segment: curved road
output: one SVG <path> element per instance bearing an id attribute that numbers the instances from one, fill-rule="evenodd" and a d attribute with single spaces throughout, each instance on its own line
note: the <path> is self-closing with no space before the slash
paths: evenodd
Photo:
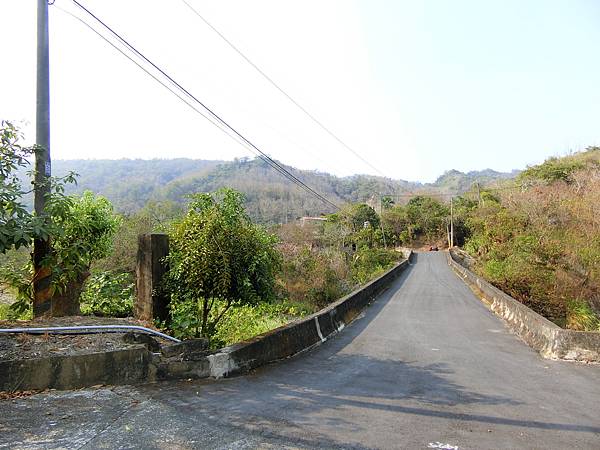
<path id="1" fill-rule="evenodd" d="M 600 366 L 544 360 L 505 328 L 502 322 L 487 310 L 446 264 L 444 253 L 419 253 L 411 267 L 357 320 L 339 335 L 310 352 L 282 363 L 268 366 L 246 376 L 217 381 L 163 383 L 134 387 L 106 388 L 38 395 L 22 400 L 0 402 L 0 448 L 142 448 L 146 449 L 205 448 L 233 449 L 252 448 L 394 448 L 418 449 L 435 448 L 485 449 L 518 448 L 547 449 L 600 449 Z"/>

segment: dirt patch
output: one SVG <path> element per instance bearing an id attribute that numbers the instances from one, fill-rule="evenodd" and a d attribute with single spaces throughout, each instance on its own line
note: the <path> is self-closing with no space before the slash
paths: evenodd
<path id="1" fill-rule="evenodd" d="M 0 361 L 11 360 L 34 359 L 56 356 L 76 355 L 125 349 L 140 345 L 123 342 L 124 333 L 83 334 L 73 335 L 45 334 L 41 335 L 19 334 L 6 334 L 0 333 Z M 78 316 L 44 319 L 38 319 L 30 321 L 0 321 L 0 328 L 33 327 L 69 326 L 88 325 L 127 325 L 148 326 L 149 324 L 131 319 L 126 319 L 87 317 Z M 161 344 L 165 344 L 170 341 L 164 341 L 159 338 L 154 338 Z"/>

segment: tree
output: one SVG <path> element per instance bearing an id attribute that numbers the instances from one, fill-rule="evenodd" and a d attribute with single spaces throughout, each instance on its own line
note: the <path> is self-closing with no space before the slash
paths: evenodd
<path id="1" fill-rule="evenodd" d="M 120 218 L 115 214 L 111 203 L 105 198 L 86 191 L 79 197 L 72 197 L 72 202 L 65 214 L 52 217 L 53 222 L 60 231 L 51 242 L 52 251 L 50 256 L 52 272 L 52 279 L 51 283 L 55 292 L 51 301 L 51 314 L 54 316 L 79 314 L 79 300 L 82 288 L 90 273 L 90 267 L 93 262 L 107 256 L 112 249 L 113 237 L 121 222 Z"/>
<path id="2" fill-rule="evenodd" d="M 347 223 L 351 226 L 354 231 L 358 231 L 363 228 L 365 228 L 365 224 L 368 224 L 367 227 L 378 229 L 380 225 L 380 219 L 379 217 L 373 208 L 364 203 L 360 203 L 351 205 L 342 212 L 343 215 Z"/>
<path id="3" fill-rule="evenodd" d="M 412 229 L 409 226 L 409 222 L 406 209 L 402 206 L 398 205 L 384 211 L 382 215 L 382 223 L 387 236 L 389 234 L 391 243 L 398 244 L 406 244 L 413 239 Z"/>
<path id="4" fill-rule="evenodd" d="M 424 235 L 427 240 L 440 239 L 445 236 L 445 227 L 446 221 L 449 215 L 449 208 L 433 198 L 424 196 L 417 196 L 410 199 L 406 206 L 406 209 L 409 222 L 412 226 L 415 235 Z"/>
<path id="5" fill-rule="evenodd" d="M 277 237 L 251 222 L 243 207 L 244 198 L 242 194 L 231 189 L 223 188 L 212 194 L 205 193 L 193 195 L 187 215 L 173 224 L 170 233 L 170 253 L 168 257 L 169 268 L 166 285 L 172 297 L 172 311 L 191 305 L 187 310 L 196 314 L 196 335 L 208 337 L 213 335 L 220 320 L 233 304 L 255 305 L 261 300 L 270 300 L 274 298 L 275 288 L 275 274 L 280 265 L 280 256 L 276 249 Z"/>
<path id="6" fill-rule="evenodd" d="M 37 238 L 47 240 L 50 233 L 50 223 L 42 217 L 37 217 L 27 209 L 22 198 L 31 191 L 24 190 L 18 171 L 26 171 L 30 164 L 29 160 L 35 153 L 35 147 L 23 147 L 19 142 L 23 138 L 17 127 L 6 121 L 2 121 L 0 125 L 0 253 L 4 253 L 8 250 L 28 246 Z"/>
<path id="7" fill-rule="evenodd" d="M 381 205 L 383 210 L 387 210 L 392 208 L 393 207 L 395 203 L 392 197 L 388 195 L 389 196 L 383 196 L 381 200 Z"/>
<path id="8" fill-rule="evenodd" d="M 64 192 L 66 184 L 75 182 L 75 174 L 71 172 L 64 177 L 47 179 L 50 189 L 46 197 L 45 214 L 38 216 L 26 208 L 23 198 L 32 191 L 25 190 L 22 185 L 23 172 L 30 166 L 29 159 L 37 152 L 37 147 L 24 147 L 19 143 L 22 136 L 17 127 L 9 122 L 1 122 L 0 130 L 0 252 L 31 246 L 35 239 L 50 240 L 51 251 L 41 264 L 51 270 L 50 288 L 52 293 L 50 315 L 75 314 L 79 312 L 79 296 L 82 285 L 89 274 L 89 268 L 92 261 L 106 255 L 110 249 L 112 235 L 119 221 L 112 213 L 112 206 L 106 199 L 94 196 L 89 192 L 84 193 L 81 198 L 66 196 Z M 1 277 L 8 283 L 17 288 L 19 301 L 14 308 L 18 310 L 26 309 L 32 296 L 32 283 L 33 271 L 31 261 L 25 268 L 3 267 Z M 29 171 L 26 175 L 32 178 L 33 172 Z"/>
<path id="9" fill-rule="evenodd" d="M 79 315 L 79 300 L 83 285 L 90 274 L 90 266 L 94 261 L 107 255 L 112 247 L 112 238 L 120 222 L 119 217 L 114 214 L 111 203 L 106 199 L 87 191 L 80 197 L 70 196 L 49 206 L 51 249 L 43 264 L 51 270 L 50 283 L 51 295 L 49 316 Z M 12 307 L 17 311 L 25 311 L 33 300 L 32 284 L 33 266 L 31 259 L 24 267 L 9 266 L 0 271 L 0 278 L 18 291 L 17 301 Z"/>

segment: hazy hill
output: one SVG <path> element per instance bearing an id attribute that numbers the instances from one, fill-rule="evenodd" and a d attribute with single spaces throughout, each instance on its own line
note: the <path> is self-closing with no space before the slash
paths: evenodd
<path id="1" fill-rule="evenodd" d="M 184 203 L 189 193 L 213 191 L 226 185 L 246 193 L 248 211 L 255 219 L 264 222 L 282 222 L 306 215 L 316 215 L 332 212 L 331 208 L 284 178 L 260 159 L 239 159 L 228 162 L 184 159 L 162 160 L 122 160 L 61 160 L 52 162 L 54 175 L 60 176 L 71 170 L 80 175 L 78 185 L 69 188 L 69 192 L 80 192 L 87 189 L 105 196 L 111 200 L 119 211 L 126 213 L 139 209 L 149 200 L 170 200 Z M 338 177 L 322 172 L 300 170 L 286 166 L 295 175 L 314 189 L 335 203 L 367 201 L 385 194 L 400 194 L 437 191 L 450 192 L 463 192 L 469 189 L 474 181 L 478 181 L 483 185 L 492 181 L 508 178 L 513 175 L 489 170 L 465 173 L 454 171 L 445 172 L 435 183 L 425 184 L 368 175 L 356 175 L 348 177 Z"/>
<path id="2" fill-rule="evenodd" d="M 71 170 L 79 175 L 77 186 L 70 185 L 66 192 L 71 193 L 80 192 L 88 189 L 105 196 L 111 200 L 119 210 L 125 212 L 140 209 L 150 199 L 154 197 L 157 189 L 174 180 L 192 173 L 201 176 L 209 172 L 224 161 L 218 161 L 182 159 L 163 159 L 143 160 L 139 159 L 101 160 L 53 160 L 53 176 L 63 176 Z"/>
<path id="3" fill-rule="evenodd" d="M 504 180 L 516 177 L 520 172 L 515 170 L 509 173 L 499 172 L 490 169 L 486 169 L 481 171 L 472 171 L 465 173 L 455 170 L 450 170 L 441 175 L 435 182 L 426 185 L 445 192 L 465 192 L 472 188 L 473 183 L 478 183 L 482 186 L 493 183 L 500 180 Z"/>

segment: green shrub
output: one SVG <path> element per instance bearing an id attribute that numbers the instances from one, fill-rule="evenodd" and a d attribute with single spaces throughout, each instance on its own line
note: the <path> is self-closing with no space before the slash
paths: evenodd
<path id="1" fill-rule="evenodd" d="M 86 283 L 83 291 L 81 295 L 81 310 L 84 315 L 92 315 L 114 317 L 127 317 L 132 315 L 134 299 L 134 285 L 132 276 L 128 273 L 121 273 L 101 272 L 91 276 Z"/>
<path id="2" fill-rule="evenodd" d="M 269 233 L 262 227 L 252 223 L 243 207 L 244 195 L 233 190 L 224 188 L 212 194 L 194 194 L 187 215 L 170 227 L 170 253 L 168 257 L 169 269 L 166 279 L 166 288 L 171 295 L 172 303 L 187 308 L 189 313 L 198 316 L 187 320 L 201 322 L 195 326 L 202 336 L 209 338 L 216 332 L 218 323 L 223 317 L 227 309 L 237 304 L 255 304 L 275 298 L 275 278 L 280 265 L 280 255 L 276 248 L 277 237 Z M 218 312 L 217 307 L 221 304 L 225 305 L 223 311 Z"/>
<path id="3" fill-rule="evenodd" d="M 7 320 L 11 321 L 18 320 L 31 320 L 33 317 L 33 312 L 31 306 L 23 311 L 18 311 L 13 308 L 12 309 L 10 304 L 0 304 L 0 320 Z"/>
<path id="4" fill-rule="evenodd" d="M 218 327 L 211 336 L 210 344 L 212 349 L 242 341 L 284 325 L 295 319 L 303 317 L 313 312 L 311 308 L 303 304 L 287 301 L 272 303 L 265 302 L 254 305 L 247 305 L 237 304 L 225 309 L 226 302 L 215 300 L 210 313 L 217 315 L 222 314 Z M 188 300 L 171 305 L 171 314 L 170 329 L 175 336 L 181 339 L 187 339 L 201 336 L 201 316 L 202 302 Z"/>
<path id="5" fill-rule="evenodd" d="M 364 284 L 382 273 L 386 270 L 392 267 L 393 263 L 399 260 L 400 254 L 396 251 L 379 248 L 361 248 L 355 254 L 351 269 L 353 279 L 356 284 Z"/>
<path id="6" fill-rule="evenodd" d="M 566 324 L 567 328 L 580 331 L 600 331 L 600 319 L 592 309 L 587 301 L 579 299 L 575 299 L 567 302 L 567 322 Z"/>

